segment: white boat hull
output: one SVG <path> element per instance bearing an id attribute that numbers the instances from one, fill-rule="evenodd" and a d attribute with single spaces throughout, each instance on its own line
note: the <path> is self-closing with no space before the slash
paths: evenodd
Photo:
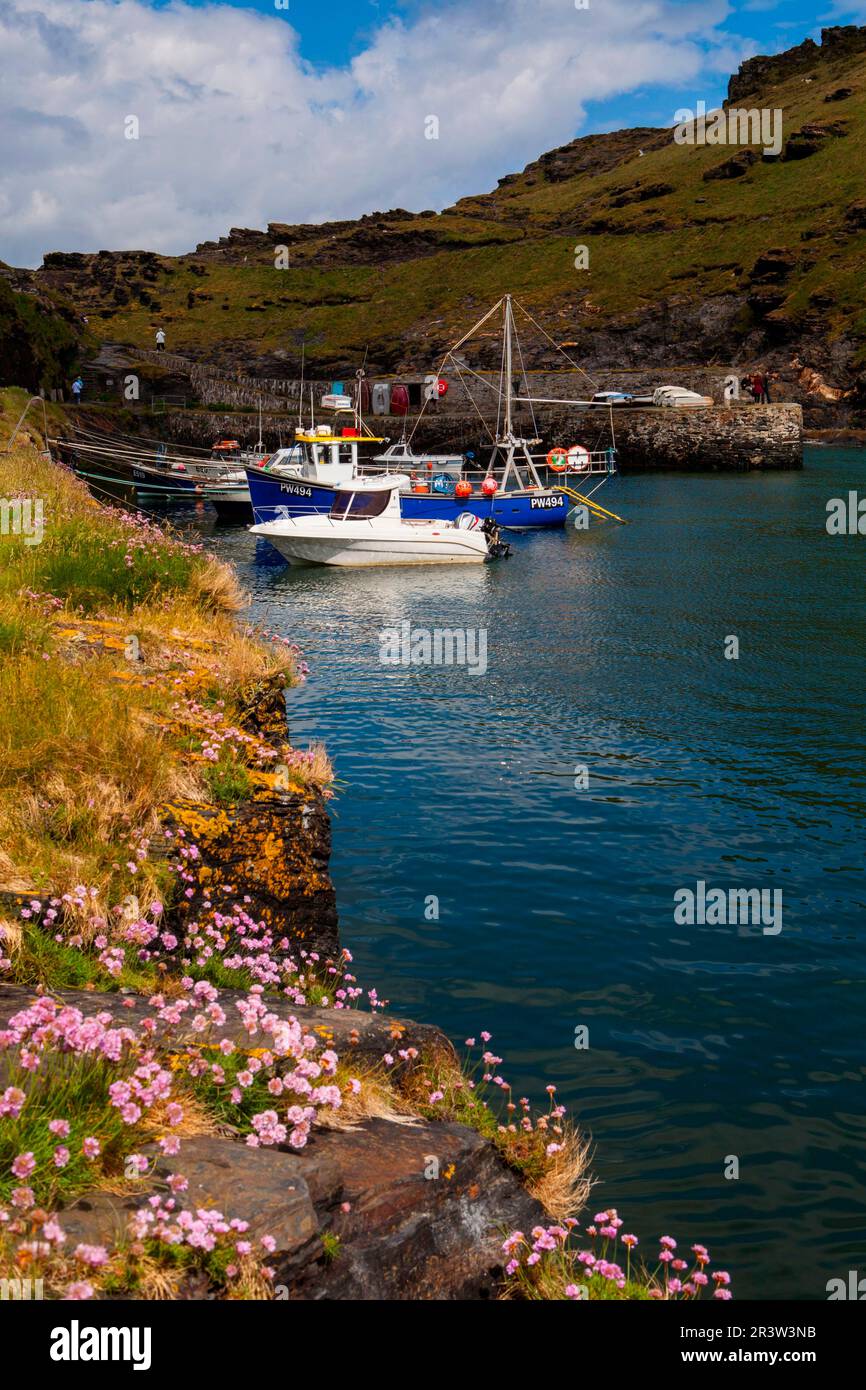
<path id="1" fill-rule="evenodd" d="M 252 528 L 253 533 L 264 537 L 289 561 L 302 564 L 353 567 L 483 563 L 488 557 L 487 539 L 479 532 L 465 531 L 449 526 L 440 527 L 435 523 L 400 523 L 387 527 L 369 528 L 368 534 L 363 534 L 364 523 L 338 523 L 314 529 L 313 521 L 328 521 L 327 517 L 311 519 L 294 527 L 291 521 L 266 523 Z M 356 527 L 357 533 L 348 535 Z"/>

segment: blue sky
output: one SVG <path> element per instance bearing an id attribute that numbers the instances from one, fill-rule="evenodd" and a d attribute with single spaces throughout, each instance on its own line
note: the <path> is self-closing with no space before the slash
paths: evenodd
<path id="1" fill-rule="evenodd" d="M 362 51 L 382 21 L 393 16 L 410 23 L 413 15 L 429 7 L 423 0 L 288 0 L 289 9 L 275 12 L 299 34 L 299 52 L 304 59 L 320 68 L 346 64 Z M 818 0 L 817 5 L 806 0 L 729 0 L 718 7 L 731 11 L 716 27 L 719 34 L 753 41 L 755 53 L 775 53 L 811 37 L 818 43 L 822 27 L 848 23 L 866 23 L 866 1 L 848 4 L 843 0 Z M 627 103 L 624 121 L 622 98 L 616 99 L 615 110 L 606 110 L 605 103 L 591 103 L 593 129 L 617 128 L 622 125 L 666 124 L 672 110 L 679 106 L 682 89 L 661 84 L 634 92 Z M 226 0 L 237 8 L 255 10 L 269 16 L 275 13 L 274 0 Z M 496 0 L 478 0 L 479 23 L 483 23 L 485 12 L 496 9 Z M 719 101 L 724 97 L 724 82 L 720 81 L 715 95 Z M 589 0 L 590 7 L 602 8 L 605 0 Z M 691 0 L 672 0 L 688 9 Z M 447 13 L 446 0 L 435 7 Z M 209 0 L 190 0 L 195 5 Z M 164 0 L 154 0 L 157 8 Z"/>
<path id="2" fill-rule="evenodd" d="M 802 0 L 543 0 L 293 0 L 282 10 L 268 0 L 0 0 L 0 123 L 5 133 L 0 175 L 0 260 L 34 265 L 47 250 L 85 251 L 136 246 L 174 254 L 240 226 L 336 220 L 394 207 L 441 210 L 463 196 L 490 190 L 499 178 L 580 134 L 637 125 L 672 125 L 679 108 L 721 103 L 729 75 L 746 56 L 788 48 L 832 23 L 866 22 L 866 0 L 825 0 L 815 8 Z M 437 135 L 427 133 L 431 115 L 437 120 Z"/>

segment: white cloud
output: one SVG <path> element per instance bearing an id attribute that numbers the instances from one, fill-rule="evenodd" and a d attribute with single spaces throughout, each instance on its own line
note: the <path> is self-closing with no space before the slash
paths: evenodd
<path id="1" fill-rule="evenodd" d="M 386 21 L 348 68 L 314 69 L 299 57 L 296 35 L 286 20 L 224 5 L 151 7 L 132 0 L 0 0 L 0 42 L 5 76 L 0 101 L 4 146 L 0 177 L 0 257 L 16 264 L 36 264 L 44 251 L 139 247 L 177 253 L 237 225 L 329 220 L 400 205 L 415 209 L 445 206 L 466 193 L 477 192 L 579 131 L 588 100 L 609 100 L 647 83 L 677 84 L 700 96 L 700 76 L 734 67 L 745 50 L 715 32 L 728 10 L 716 0 L 607 0 L 580 11 L 568 0 L 455 0 L 420 12 L 408 22 Z M 140 139 L 124 138 L 124 119 L 133 114 L 140 122 Z M 425 140 L 424 121 L 439 116 L 440 139 Z"/>

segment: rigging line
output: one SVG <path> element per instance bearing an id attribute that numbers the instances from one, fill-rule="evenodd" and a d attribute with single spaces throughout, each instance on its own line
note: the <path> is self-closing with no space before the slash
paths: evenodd
<path id="1" fill-rule="evenodd" d="M 133 503 L 125 502 L 106 490 L 101 488 L 90 480 L 84 480 L 89 490 L 101 493 L 103 497 L 107 498 L 111 505 L 121 510 L 133 510 L 151 518 L 160 524 L 161 529 L 174 538 L 189 543 L 189 533 L 184 533 L 167 518 L 159 513 L 153 512 L 141 505 L 137 500 Z"/>
<path id="2" fill-rule="evenodd" d="M 463 362 L 462 369 L 477 379 L 482 385 L 501 396 L 502 392 L 500 387 L 497 393 L 497 388 L 493 383 L 478 372 L 473 369 L 467 364 Z M 456 370 L 460 370 L 461 366 L 454 358 L 453 364 Z M 452 356 L 449 352 L 448 357 Z"/>
<path id="3" fill-rule="evenodd" d="M 83 437 L 101 441 L 119 441 L 133 446 L 148 445 L 159 447 L 169 447 L 169 441 L 154 439 L 148 436 L 134 435 L 121 431 L 117 431 L 110 434 L 86 428 L 72 421 L 72 427 L 75 433 Z M 210 449 L 203 446 L 186 445 L 187 449 L 194 453 L 208 454 Z"/>
<path id="4" fill-rule="evenodd" d="M 464 387 L 467 397 L 478 415 L 484 430 L 490 439 L 491 443 L 495 445 L 496 439 L 483 415 L 465 383 L 463 379 L 460 366 L 455 362 L 454 367 Z"/>
<path id="5" fill-rule="evenodd" d="M 564 350 L 529 312 L 519 301 L 515 301 L 518 307 L 529 320 L 570 364 L 573 368 L 587 379 L 596 390 L 598 390 L 598 383 L 581 367 Z"/>
<path id="6" fill-rule="evenodd" d="M 497 424 L 496 435 L 497 439 L 502 437 L 501 425 L 503 396 L 503 387 L 505 383 L 506 359 L 506 344 L 507 328 L 503 333 L 500 366 L 499 383 L 499 400 L 497 412 Z M 507 388 L 510 390 L 510 381 Z"/>
<path id="7" fill-rule="evenodd" d="M 502 302 L 501 298 L 492 309 L 486 314 L 455 344 L 448 348 L 440 363 L 436 374 L 438 379 L 450 357 L 497 311 Z M 407 444 L 410 448 L 413 438 L 430 402 L 429 399 L 425 399 L 407 440 Z"/>
<path id="8" fill-rule="evenodd" d="M 520 360 L 522 377 L 525 389 L 529 394 L 529 385 L 519 336 L 515 327 L 514 335 L 517 345 L 518 355 Z M 531 395 L 529 395 L 529 403 L 533 429 L 533 437 L 537 437 L 539 432 Z"/>

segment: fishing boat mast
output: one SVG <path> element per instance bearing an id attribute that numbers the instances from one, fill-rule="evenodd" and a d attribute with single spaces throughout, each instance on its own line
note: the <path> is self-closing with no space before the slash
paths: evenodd
<path id="1" fill-rule="evenodd" d="M 514 356 L 513 345 L 515 330 L 511 294 L 506 294 L 501 301 L 503 305 L 503 365 L 504 379 L 502 397 L 504 403 L 503 428 L 494 444 L 488 464 L 487 477 L 493 476 L 497 459 L 501 452 L 503 459 L 503 469 L 500 487 L 505 490 L 508 479 L 512 478 L 516 487 L 542 488 L 543 484 L 529 449 L 529 441 L 514 435 L 513 406 L 513 384 L 512 380 Z M 521 469 L 525 470 L 525 476 L 521 476 Z"/>
<path id="2" fill-rule="evenodd" d="M 507 442 L 512 442 L 512 318 L 511 295 L 507 294 L 504 299 L 505 341 L 505 384 L 506 388 L 505 405 L 505 438 Z"/>

